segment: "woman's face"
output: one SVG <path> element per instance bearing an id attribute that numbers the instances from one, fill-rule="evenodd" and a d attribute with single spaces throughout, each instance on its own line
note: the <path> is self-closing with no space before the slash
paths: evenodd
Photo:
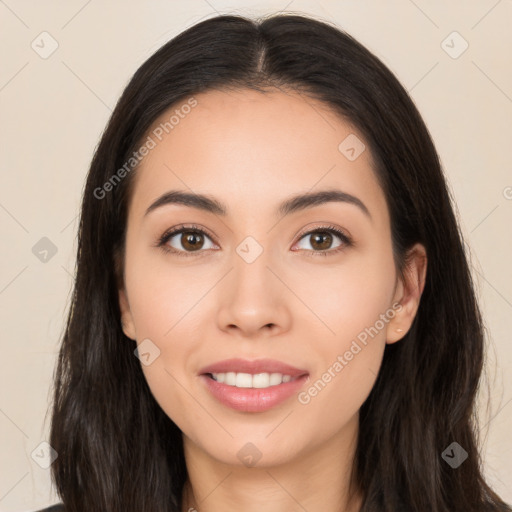
<path id="1" fill-rule="evenodd" d="M 173 107 L 155 122 L 145 140 L 147 151 L 136 173 L 128 217 L 123 288 L 120 295 L 124 333 L 138 342 L 142 369 L 156 401 L 196 448 L 223 463 L 267 466 L 293 460 L 335 437 L 354 431 L 360 407 L 370 392 L 378 374 L 385 345 L 403 337 L 412 322 L 421 291 L 399 281 L 392 256 L 390 221 L 385 198 L 374 174 L 370 152 L 361 135 L 321 102 L 293 93 L 241 90 L 234 92 L 209 91 Z M 196 199 L 188 204 L 165 201 L 146 212 L 159 198 L 175 190 Z M 296 196 L 314 195 L 324 191 L 340 193 L 336 200 L 289 201 Z M 171 228 L 184 226 L 189 232 L 174 234 L 159 247 L 158 240 Z M 234 358 L 250 362 L 272 359 L 259 366 L 221 363 Z M 214 363 L 222 364 L 217 370 L 217 383 L 205 372 Z M 225 210 L 206 208 L 213 200 Z"/>

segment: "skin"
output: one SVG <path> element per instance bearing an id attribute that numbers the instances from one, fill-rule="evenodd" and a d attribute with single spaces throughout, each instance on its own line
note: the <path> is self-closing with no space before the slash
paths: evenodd
<path id="1" fill-rule="evenodd" d="M 389 214 L 383 192 L 376 179 L 369 147 L 351 162 L 337 147 L 350 133 L 365 141 L 359 133 L 324 104 L 293 92 L 226 91 L 211 91 L 194 96 L 199 103 L 143 160 L 137 172 L 129 208 L 124 267 L 124 282 L 119 292 L 124 334 L 140 343 L 148 337 L 161 351 L 150 365 L 141 365 L 151 391 L 162 409 L 181 428 L 189 477 L 184 489 L 183 512 L 193 507 L 201 512 L 232 510 L 279 512 L 320 510 L 324 512 L 357 511 L 363 494 L 349 482 L 357 440 L 359 409 L 371 391 L 379 371 L 386 343 L 395 343 L 407 333 L 416 314 L 426 275 L 426 252 L 419 243 L 411 249 L 407 276 L 402 282 L 393 263 Z M 273 358 L 309 371 L 310 379 L 300 391 L 308 390 L 350 347 L 354 339 L 391 309 L 395 314 L 348 364 L 306 405 L 294 397 L 268 411 L 256 413 L 235 411 L 216 401 L 197 376 L 203 366 L 229 358 Z M 358 197 L 368 207 L 371 219 L 352 203 L 328 202 L 278 219 L 274 213 L 276 206 L 291 195 L 330 188 L 342 190 Z M 226 218 L 182 205 L 166 205 L 144 216 L 149 205 L 166 191 L 177 189 L 214 196 L 229 208 Z M 211 233 L 195 253 L 180 233 L 166 243 L 189 257 L 165 253 L 154 244 L 165 231 L 182 223 L 193 223 Z M 344 230 L 353 240 L 353 245 L 333 253 L 342 242 L 336 235 L 323 246 L 314 245 L 314 235 L 298 236 L 306 231 L 326 229 L 330 224 Z M 235 249 L 249 235 L 261 245 L 263 253 L 249 265 Z M 253 468 L 243 464 L 236 453 L 250 441 L 263 455 Z M 168 119 L 175 106 L 155 121 L 153 128 Z M 325 248 L 332 252 L 326 256 L 312 254 Z"/>

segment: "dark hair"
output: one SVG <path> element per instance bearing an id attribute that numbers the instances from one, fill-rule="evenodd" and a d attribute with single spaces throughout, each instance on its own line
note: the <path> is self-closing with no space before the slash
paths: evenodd
<path id="1" fill-rule="evenodd" d="M 436 150 L 424 122 L 404 88 L 382 62 L 349 35 L 332 24 L 299 15 L 274 15 L 255 21 L 241 16 L 221 15 L 196 24 L 166 43 L 137 70 L 120 98 L 96 150 L 88 174 L 82 202 L 74 289 L 55 374 L 50 443 L 59 455 L 52 466 L 52 478 L 68 512 L 160 512 L 181 511 L 181 491 L 187 476 L 180 430 L 162 410 L 150 392 L 138 359 L 134 356 L 135 342 L 123 335 L 117 289 L 121 284 L 127 212 L 137 166 L 113 184 L 112 179 L 135 152 L 156 118 L 177 103 L 204 91 L 249 88 L 263 92 L 274 88 L 294 90 L 307 98 L 319 99 L 358 129 L 369 146 L 390 213 L 393 249 L 397 268 L 402 276 L 407 264 L 407 249 L 418 241 L 426 247 L 429 262 L 424 291 L 412 327 L 402 341 L 386 346 L 383 363 L 375 385 L 360 410 L 359 439 L 352 473 L 364 495 L 363 511 L 459 512 L 512 510 L 485 484 L 478 452 L 475 401 L 483 365 L 484 338 L 483 327 L 463 243 Z M 442 452 L 455 441 L 470 455 L 456 470 L 442 459 Z"/>

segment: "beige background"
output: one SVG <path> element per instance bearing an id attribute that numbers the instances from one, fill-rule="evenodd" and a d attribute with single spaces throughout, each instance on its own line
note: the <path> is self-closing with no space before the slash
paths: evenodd
<path id="1" fill-rule="evenodd" d="M 166 41 L 198 21 L 222 12 L 258 15 L 284 10 L 306 13 L 337 23 L 369 48 L 389 66 L 412 95 L 433 136 L 458 207 L 460 220 L 472 253 L 472 262 L 489 334 L 488 364 L 490 395 L 482 394 L 483 460 L 488 479 L 505 500 L 512 503 L 512 342 L 512 283 L 510 265 L 512 250 L 512 159 L 510 134 L 512 126 L 512 2 L 508 0 L 455 1 L 383 0 L 228 2 L 223 0 L 163 1 L 45 1 L 0 0 L 2 64 L 0 68 L 1 152 L 0 224 L 2 237 L 2 262 L 0 270 L 1 351 L 0 392 L 0 511 L 18 512 L 39 509 L 58 500 L 50 485 L 49 470 L 40 467 L 32 457 L 48 437 L 49 418 L 44 417 L 50 400 L 50 382 L 72 283 L 78 210 L 83 183 L 94 147 L 124 86 L 138 66 Z M 42 237 L 48 237 L 58 249 L 44 264 L 31 250 Z M 50 36 L 37 37 L 45 30 L 59 43 L 56 51 L 45 60 L 30 46 L 39 44 L 38 52 L 51 50 Z M 467 41 L 469 46 L 459 57 L 453 58 Z M 461 37 L 450 35 L 455 30 Z"/>

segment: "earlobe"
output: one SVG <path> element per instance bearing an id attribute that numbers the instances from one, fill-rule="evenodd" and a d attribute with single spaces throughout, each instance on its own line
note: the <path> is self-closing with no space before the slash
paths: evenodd
<path id="1" fill-rule="evenodd" d="M 416 316 L 419 307 L 420 301 L 425 285 L 427 266 L 427 258 L 426 251 L 423 245 L 418 243 L 413 246 L 408 252 L 407 261 L 404 273 L 404 279 L 399 281 L 395 294 L 393 303 L 398 302 L 401 307 L 397 311 L 393 319 L 388 324 L 386 339 L 386 343 L 394 343 L 404 337 L 409 330 Z"/>
<path id="2" fill-rule="evenodd" d="M 114 264 L 116 280 L 118 292 L 119 305 L 121 316 L 121 323 L 124 334 L 129 338 L 133 340 L 136 340 L 135 328 L 124 284 L 123 265 L 123 253 L 117 248 L 114 253 Z"/>
<path id="3" fill-rule="evenodd" d="M 136 341 L 135 325 L 134 327 L 133 317 L 129 305 L 125 290 L 124 289 L 119 289 L 119 303 L 121 314 L 121 322 L 124 334 L 129 338 Z"/>

